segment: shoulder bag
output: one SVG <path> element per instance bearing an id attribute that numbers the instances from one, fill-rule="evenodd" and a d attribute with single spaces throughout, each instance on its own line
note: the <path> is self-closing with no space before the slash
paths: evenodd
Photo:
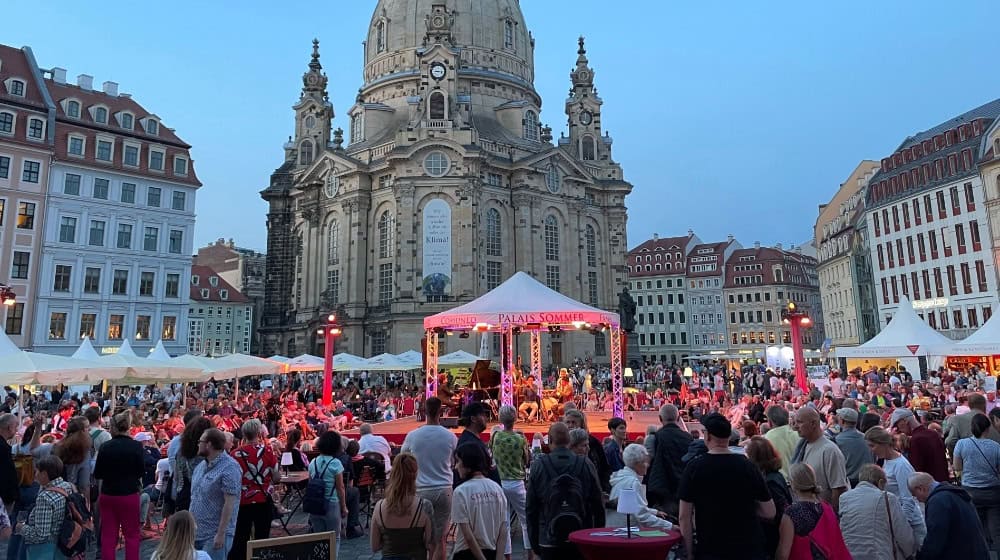
<path id="1" fill-rule="evenodd" d="M 998 478 L 1000 478 L 1000 470 L 992 463 L 990 461 L 976 441 L 976 438 L 969 438 L 973 443 L 976 448 L 984 458 Z"/>

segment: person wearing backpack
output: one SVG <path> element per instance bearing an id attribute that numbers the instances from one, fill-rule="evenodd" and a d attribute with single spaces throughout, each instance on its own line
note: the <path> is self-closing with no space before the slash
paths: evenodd
<path id="1" fill-rule="evenodd" d="M 14 532 L 22 536 L 27 560 L 50 560 L 56 556 L 57 543 L 66 514 L 67 498 L 65 494 L 76 493 L 76 487 L 62 479 L 64 466 L 61 460 L 52 454 L 39 460 L 35 465 L 35 477 L 41 488 L 33 508 L 26 522 L 19 523 Z"/>
<path id="2" fill-rule="evenodd" d="M 558 422 L 551 425 L 549 431 L 550 454 L 538 456 L 532 465 L 528 485 L 526 508 L 529 536 L 532 549 L 542 560 L 574 560 L 580 557 L 580 553 L 568 539 L 569 534 L 576 530 L 605 526 L 605 513 L 601 489 L 596 468 L 584 457 L 578 456 L 569 449 L 569 427 L 564 423 Z"/>
<path id="3" fill-rule="evenodd" d="M 343 478 L 344 466 L 336 457 L 342 452 L 342 438 L 337 431 L 327 431 L 320 436 L 315 447 L 320 454 L 317 458 L 310 462 L 308 468 L 310 479 L 307 485 L 303 501 L 303 510 L 310 515 L 309 520 L 312 533 L 334 531 L 336 538 L 337 557 L 339 557 L 341 523 L 348 515 Z"/>

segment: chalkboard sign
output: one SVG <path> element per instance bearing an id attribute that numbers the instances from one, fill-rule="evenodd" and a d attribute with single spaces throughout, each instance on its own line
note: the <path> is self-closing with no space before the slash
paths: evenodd
<path id="1" fill-rule="evenodd" d="M 252 540 L 247 543 L 247 559 L 252 560 L 336 560 L 335 532 L 323 532 L 297 536 L 256 540 Z"/>

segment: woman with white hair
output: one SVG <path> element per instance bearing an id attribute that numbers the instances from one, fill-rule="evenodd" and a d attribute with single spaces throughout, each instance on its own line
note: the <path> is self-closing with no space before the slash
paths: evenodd
<path id="1" fill-rule="evenodd" d="M 623 490 L 630 489 L 635 490 L 636 495 L 639 506 L 639 512 L 636 516 L 637 521 L 641 526 L 660 529 L 671 529 L 672 525 L 666 518 L 666 514 L 648 506 L 645 487 L 642 483 L 642 479 L 645 475 L 649 466 L 649 454 L 643 445 L 637 444 L 630 444 L 623 450 L 623 459 L 625 467 L 613 473 L 610 480 L 612 485 L 610 499 L 616 502 Z"/>

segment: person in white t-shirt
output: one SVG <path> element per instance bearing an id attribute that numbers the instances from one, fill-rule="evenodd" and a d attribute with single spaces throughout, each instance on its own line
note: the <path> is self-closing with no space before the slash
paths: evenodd
<path id="1" fill-rule="evenodd" d="M 361 435 L 359 442 L 359 453 L 364 454 L 370 452 L 376 452 L 382 455 L 385 466 L 385 471 L 387 476 L 391 469 L 391 464 L 392 454 L 391 447 L 385 437 L 373 434 L 372 425 L 365 423 L 358 428 Z"/>
<path id="2" fill-rule="evenodd" d="M 505 551 L 505 544 L 509 535 L 509 523 L 506 497 L 502 487 L 484 475 L 489 472 L 491 462 L 483 447 L 474 443 L 465 443 L 455 450 L 456 470 L 464 481 L 454 491 L 451 515 L 451 521 L 457 527 L 453 560 L 477 560 L 481 558 L 503 560 Z"/>

